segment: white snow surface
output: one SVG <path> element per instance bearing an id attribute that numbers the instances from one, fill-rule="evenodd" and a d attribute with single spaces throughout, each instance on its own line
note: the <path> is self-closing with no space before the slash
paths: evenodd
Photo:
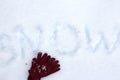
<path id="1" fill-rule="evenodd" d="M 45 53 L 46 52 L 60 61 L 61 69 L 60 71 L 42 79 L 43 80 L 120 80 L 120 4 L 120 0 L 0 0 L 0 80 L 27 80 L 28 74 L 28 70 L 30 67 L 32 58 L 37 56 L 37 52 L 41 51 L 41 52 Z"/>

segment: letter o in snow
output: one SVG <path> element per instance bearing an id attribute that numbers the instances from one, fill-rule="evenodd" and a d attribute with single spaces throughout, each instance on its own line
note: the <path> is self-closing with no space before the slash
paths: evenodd
<path id="1" fill-rule="evenodd" d="M 57 52 L 61 54 L 72 54 L 77 52 L 80 46 L 80 44 L 79 40 L 80 42 L 77 29 L 73 26 L 68 24 L 56 24 L 54 27 L 54 35 L 53 33 L 54 38 L 53 36 L 54 40 L 53 39 L 54 43 L 54 47 Z"/>

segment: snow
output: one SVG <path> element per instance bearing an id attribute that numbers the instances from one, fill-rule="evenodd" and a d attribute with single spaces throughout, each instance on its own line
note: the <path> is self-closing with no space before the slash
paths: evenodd
<path id="1" fill-rule="evenodd" d="M 32 58 L 37 56 L 37 52 L 41 51 L 42 53 L 46 52 L 60 61 L 61 66 L 61 70 L 58 72 L 42 79 L 43 80 L 120 80 L 120 53 L 119 55 L 120 49 L 120 11 L 120 0 L 0 0 L 0 80 L 27 80 L 28 74 L 28 70 L 30 67 Z"/>

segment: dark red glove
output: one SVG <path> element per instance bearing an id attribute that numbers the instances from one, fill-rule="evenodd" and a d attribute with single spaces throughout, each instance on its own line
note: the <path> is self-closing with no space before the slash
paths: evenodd
<path id="1" fill-rule="evenodd" d="M 43 77 L 45 77 L 60 70 L 60 68 L 59 61 L 54 58 L 53 59 L 50 55 L 46 54 L 48 53 L 42 54 L 42 52 L 39 52 L 37 56 L 37 58 L 33 58 L 32 63 L 32 65 L 29 71 L 29 73 L 28 80 L 39 80 Z"/>

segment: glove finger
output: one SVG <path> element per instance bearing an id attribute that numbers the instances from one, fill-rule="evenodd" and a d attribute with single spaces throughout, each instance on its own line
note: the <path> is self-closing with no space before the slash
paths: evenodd
<path id="1" fill-rule="evenodd" d="M 38 63 L 39 61 L 40 63 L 42 56 L 42 52 L 39 52 L 37 56 Z"/>
<path id="2" fill-rule="evenodd" d="M 44 65 L 46 60 L 48 56 L 48 55 L 49 54 L 45 53 L 42 58 L 41 60 L 41 64 L 43 64 Z"/>
<path id="3" fill-rule="evenodd" d="M 56 58 L 50 58 L 48 62 L 46 63 L 46 67 L 50 67 L 53 61 L 54 63 L 55 59 Z"/>
<path id="4" fill-rule="evenodd" d="M 60 67 L 60 63 L 59 65 L 57 60 L 56 62 L 52 63 L 50 67 L 48 68 L 54 69 L 58 67 Z"/>
<path id="5" fill-rule="evenodd" d="M 51 56 L 49 54 L 46 59 L 45 64 L 47 64 L 51 58 Z"/>
<path id="6" fill-rule="evenodd" d="M 38 59 L 34 58 L 33 57 L 32 64 L 31 68 L 33 68 L 37 66 L 38 64 L 37 65 L 37 60 Z"/>

